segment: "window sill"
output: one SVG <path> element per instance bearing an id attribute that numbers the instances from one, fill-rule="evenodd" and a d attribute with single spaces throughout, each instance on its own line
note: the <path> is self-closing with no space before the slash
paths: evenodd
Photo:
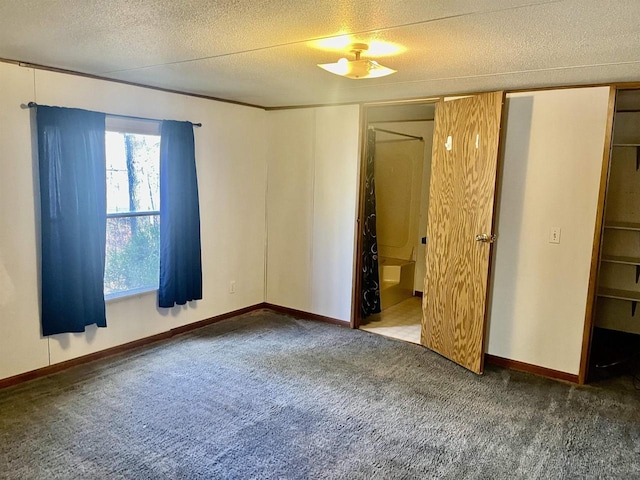
<path id="1" fill-rule="evenodd" d="M 143 287 L 143 288 L 124 291 L 105 295 L 105 302 L 109 303 L 117 301 L 145 295 L 152 293 L 156 293 L 158 289 L 157 287 Z"/>

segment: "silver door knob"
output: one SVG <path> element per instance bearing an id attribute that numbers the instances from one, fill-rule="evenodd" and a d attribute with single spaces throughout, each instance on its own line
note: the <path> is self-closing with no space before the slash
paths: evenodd
<path id="1" fill-rule="evenodd" d="M 497 239 L 496 235 L 492 235 L 484 233 L 476 235 L 475 240 L 480 242 L 487 243 L 492 243 Z"/>

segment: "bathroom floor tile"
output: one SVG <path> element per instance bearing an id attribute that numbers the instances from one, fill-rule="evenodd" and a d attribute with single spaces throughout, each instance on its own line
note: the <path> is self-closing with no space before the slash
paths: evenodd
<path id="1" fill-rule="evenodd" d="M 373 315 L 367 319 L 367 323 L 361 326 L 360 329 L 370 332 L 418 344 L 420 343 L 420 339 L 422 312 L 422 302 L 420 297 L 412 297 L 384 310 L 379 314 Z"/>

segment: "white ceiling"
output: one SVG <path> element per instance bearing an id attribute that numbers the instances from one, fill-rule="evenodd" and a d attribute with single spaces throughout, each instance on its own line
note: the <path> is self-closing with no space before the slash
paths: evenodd
<path id="1" fill-rule="evenodd" d="M 223 0 L 0 0 L 0 58 L 16 60 L 268 107 L 402 99 L 487 90 L 622 81 L 640 81 L 640 0 Z M 354 41 L 382 40 L 402 45 L 406 52 L 377 60 L 399 72 L 379 79 L 352 80 L 338 77 L 319 69 L 315 64 L 334 62 L 344 54 L 312 47 L 311 40 L 351 33 Z"/>

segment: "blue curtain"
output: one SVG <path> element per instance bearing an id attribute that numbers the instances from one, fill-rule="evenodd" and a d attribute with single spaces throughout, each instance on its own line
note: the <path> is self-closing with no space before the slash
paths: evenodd
<path id="1" fill-rule="evenodd" d="M 202 298 L 202 273 L 199 204 L 196 171 L 193 125 L 189 122 L 163 121 L 161 131 L 160 160 L 160 276 L 158 298 L 160 307 L 168 308 Z"/>
<path id="2" fill-rule="evenodd" d="M 84 331 L 86 325 L 96 324 L 100 327 L 106 327 L 106 322 L 103 283 L 105 260 L 106 222 L 105 125 L 105 114 L 68 108 L 37 106 L 37 119 L 41 209 L 42 293 L 42 331 L 45 336 L 59 333 Z"/>
<path id="3" fill-rule="evenodd" d="M 362 242 L 361 297 L 361 318 L 364 319 L 370 315 L 381 312 L 381 304 L 378 259 L 378 250 L 376 224 L 375 158 L 376 136 L 375 130 L 369 128 L 367 139 L 364 203 L 363 235 Z"/>

